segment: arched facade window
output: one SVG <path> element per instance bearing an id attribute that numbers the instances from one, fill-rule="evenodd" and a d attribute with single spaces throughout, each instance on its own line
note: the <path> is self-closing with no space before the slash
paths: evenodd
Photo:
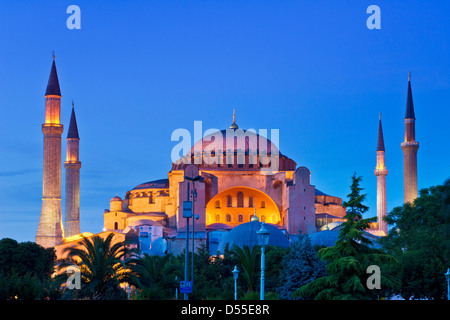
<path id="1" fill-rule="evenodd" d="M 231 195 L 228 195 L 227 198 L 227 207 L 232 207 L 232 199 Z"/>
<path id="2" fill-rule="evenodd" d="M 238 163 L 238 167 L 240 168 L 243 168 L 245 160 L 244 161 L 244 156 L 241 154 L 239 154 L 237 158 L 239 159 L 237 159 Z"/>
<path id="3" fill-rule="evenodd" d="M 114 222 L 114 229 L 117 230 L 118 230 L 118 222 Z"/>
<path id="4" fill-rule="evenodd" d="M 271 221 L 272 223 L 276 223 L 277 221 L 277 216 L 274 214 L 272 214 L 271 217 Z"/>
<path id="5" fill-rule="evenodd" d="M 232 215 L 228 214 L 226 216 L 226 222 L 231 222 L 231 216 Z"/>
<path id="6" fill-rule="evenodd" d="M 237 193 L 237 207 L 243 207 L 244 197 L 243 193 L 241 191 Z"/>
<path id="7" fill-rule="evenodd" d="M 265 221 L 265 215 L 261 215 L 261 221 Z"/>
<path id="8" fill-rule="evenodd" d="M 154 203 L 153 195 L 150 191 L 148 194 L 149 198 L 149 203 L 152 204 Z"/>
<path id="9" fill-rule="evenodd" d="M 220 221 L 220 216 L 221 215 L 217 214 L 215 216 L 215 221 L 218 222 Z"/>
<path id="10" fill-rule="evenodd" d="M 265 208 L 265 201 L 261 201 L 261 208 Z"/>
<path id="11" fill-rule="evenodd" d="M 242 223 L 243 221 L 243 216 L 244 215 L 240 214 L 238 216 L 238 222 Z"/>
<path id="12" fill-rule="evenodd" d="M 247 206 L 252 207 L 254 206 L 253 201 L 253 196 L 249 196 L 249 205 Z"/>
<path id="13" fill-rule="evenodd" d="M 216 200 L 215 203 L 215 208 L 220 208 L 221 207 L 220 204 L 220 200 Z"/>

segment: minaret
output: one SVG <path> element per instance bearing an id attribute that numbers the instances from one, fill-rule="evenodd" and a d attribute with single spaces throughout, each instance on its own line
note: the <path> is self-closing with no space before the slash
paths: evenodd
<path id="1" fill-rule="evenodd" d="M 386 175 L 389 173 L 385 166 L 385 151 L 383 134 L 382 127 L 381 116 L 380 112 L 378 133 L 377 150 L 376 149 L 377 157 L 377 163 L 376 168 L 374 172 L 377 177 L 377 213 L 378 229 L 384 231 L 385 235 L 387 235 L 387 223 L 383 219 L 387 214 L 386 189 Z"/>
<path id="2" fill-rule="evenodd" d="M 53 61 L 47 87 L 45 94 L 45 122 L 42 126 L 42 131 L 44 135 L 43 158 L 43 179 L 42 206 L 38 230 L 36 236 L 36 243 L 46 247 L 52 247 L 62 243 L 63 235 L 61 211 L 61 136 L 63 132 L 63 126 L 60 122 L 60 111 L 61 95 L 55 62 L 55 57 L 53 54 Z"/>
<path id="3" fill-rule="evenodd" d="M 79 138 L 77 125 L 74 108 L 74 103 L 72 100 L 72 110 L 68 132 L 67 137 L 67 149 L 66 160 L 64 164 L 65 170 L 65 210 L 64 231 L 66 238 L 80 233 L 79 217 L 80 199 L 80 173 L 81 163 L 79 160 Z"/>
<path id="4" fill-rule="evenodd" d="M 418 196 L 417 177 L 417 151 L 420 145 L 415 140 L 415 117 L 411 87 L 410 76 L 409 72 L 408 79 L 408 87 L 405 117 L 405 137 L 404 141 L 401 145 L 403 152 L 403 169 L 404 191 L 404 203 L 411 202 Z"/>

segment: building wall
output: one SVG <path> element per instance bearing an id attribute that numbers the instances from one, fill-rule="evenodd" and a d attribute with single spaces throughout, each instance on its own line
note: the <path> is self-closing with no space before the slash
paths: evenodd
<path id="1" fill-rule="evenodd" d="M 289 198 L 289 205 L 285 219 L 285 225 L 288 233 L 295 235 L 299 234 L 299 232 L 303 233 L 311 233 L 316 231 L 315 222 L 315 187 L 310 184 L 310 171 L 304 167 L 298 167 L 295 172 L 293 182 L 288 186 Z"/>
<path id="2" fill-rule="evenodd" d="M 340 217 L 344 217 L 346 214 L 346 210 L 342 205 L 342 199 L 338 197 L 336 197 L 325 195 L 316 195 L 315 198 L 315 208 L 316 214 L 323 213 L 327 213 L 334 216 Z"/>
<path id="3" fill-rule="evenodd" d="M 272 199 L 267 194 L 255 189 L 247 187 L 233 187 L 223 191 L 210 200 L 206 207 L 206 225 L 214 223 L 223 223 L 233 227 L 243 223 L 250 222 L 252 216 L 256 213 L 260 220 L 264 220 L 268 223 L 279 224 L 281 221 L 281 217 L 278 208 Z"/>

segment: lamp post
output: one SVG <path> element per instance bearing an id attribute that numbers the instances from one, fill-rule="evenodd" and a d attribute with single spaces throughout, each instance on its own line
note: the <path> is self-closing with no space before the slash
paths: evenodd
<path id="1" fill-rule="evenodd" d="M 193 213 L 194 210 L 193 205 L 193 201 L 190 201 L 189 182 L 187 185 L 187 199 L 188 200 L 184 201 L 183 206 L 189 207 L 188 206 L 190 203 L 190 210 L 185 208 L 183 208 L 183 217 L 187 218 L 186 223 L 186 236 L 185 269 L 185 281 L 188 282 L 189 280 L 189 224 L 189 218 L 194 218 Z M 184 180 L 192 181 L 194 190 L 194 182 L 200 180 L 201 176 L 197 176 L 193 178 L 192 177 L 184 176 Z M 188 294 L 184 292 L 184 300 L 188 300 Z M 194 192 L 192 193 L 194 196 Z"/>
<path id="2" fill-rule="evenodd" d="M 194 263 L 195 243 L 195 220 L 199 220 L 199 215 L 194 213 L 195 202 L 197 197 L 197 192 L 195 188 L 195 179 L 193 182 L 193 190 L 191 191 L 192 197 L 192 225 L 192 262 L 191 269 L 192 267 L 191 274 L 191 280 L 193 284 L 194 278 Z"/>
<path id="3" fill-rule="evenodd" d="M 261 247 L 261 274 L 260 295 L 260 300 L 264 300 L 264 289 L 265 273 L 264 275 L 265 269 L 265 246 L 267 246 L 269 239 L 269 232 L 265 226 L 265 222 L 263 221 L 260 229 L 257 233 L 258 239 L 258 243 Z"/>
<path id="4" fill-rule="evenodd" d="M 450 269 L 449 267 L 446 274 L 445 272 L 445 276 L 447 283 L 447 300 L 450 301 Z"/>
<path id="5" fill-rule="evenodd" d="M 234 281 L 234 299 L 237 300 L 237 282 L 239 271 L 237 268 L 236 264 L 233 271 L 232 270 Z"/>

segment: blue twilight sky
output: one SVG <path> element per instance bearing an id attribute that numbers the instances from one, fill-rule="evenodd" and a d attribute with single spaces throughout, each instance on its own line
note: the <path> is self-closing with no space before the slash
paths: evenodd
<path id="1" fill-rule="evenodd" d="M 374 174 L 379 111 L 382 115 L 386 151 L 388 211 L 403 201 L 401 143 L 404 137 L 404 118 L 408 71 L 412 70 L 412 86 L 416 118 L 416 136 L 420 146 L 418 153 L 418 188 L 440 184 L 450 176 L 449 120 L 450 66 L 450 26 L 448 20 L 450 1 L 299 1 L 229 1 L 61 1 L 54 1 L 0 1 L 0 238 L 9 237 L 22 241 L 34 241 L 41 207 L 44 97 L 54 49 L 62 96 L 62 120 L 66 137 L 72 102 L 74 98 L 80 137 L 81 183 L 81 231 L 100 232 L 103 226 L 103 212 L 115 194 L 123 196 L 126 191 L 143 182 L 167 177 L 171 166 L 172 132 L 179 127 L 193 132 L 194 121 L 203 120 L 203 131 L 210 128 L 226 129 L 231 123 L 233 107 L 240 128 L 280 129 L 280 151 L 311 170 L 311 181 L 320 191 L 346 199 L 353 172 L 363 176 L 362 186 L 367 194 L 368 216 L 376 216 L 376 178 Z M 381 30 L 370 30 L 366 27 L 367 7 L 374 4 L 381 8 Z M 66 8 L 73 3 L 81 8 L 81 30 L 68 30 Z"/>

